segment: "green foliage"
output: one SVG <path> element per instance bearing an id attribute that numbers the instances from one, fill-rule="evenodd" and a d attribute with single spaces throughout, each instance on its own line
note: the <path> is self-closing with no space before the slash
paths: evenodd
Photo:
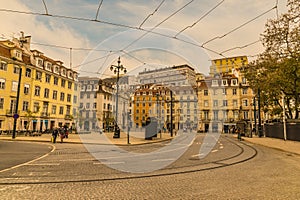
<path id="1" fill-rule="evenodd" d="M 254 91 L 256 93 L 259 87 L 262 92 L 261 101 L 264 110 L 270 110 L 271 114 L 279 114 L 279 110 L 282 110 L 281 99 L 283 95 L 287 97 L 285 103 L 288 109 L 287 114 L 288 118 L 299 118 L 300 92 L 300 11 L 300 0 L 288 0 L 288 12 L 280 16 L 278 19 L 268 20 L 266 24 L 264 33 L 262 35 L 262 42 L 265 49 L 263 53 L 259 55 L 258 59 L 248 65 L 245 75 Z"/>

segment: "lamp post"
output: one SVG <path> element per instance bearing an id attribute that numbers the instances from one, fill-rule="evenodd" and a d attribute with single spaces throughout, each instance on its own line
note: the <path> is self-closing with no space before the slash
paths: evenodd
<path id="1" fill-rule="evenodd" d="M 17 91 L 16 106 L 14 116 L 13 115 L 14 121 L 13 128 L 12 139 L 15 139 L 16 135 L 16 130 L 17 120 L 19 117 L 18 113 L 18 109 L 20 94 L 21 79 L 22 75 L 22 69 L 20 66 L 19 71 L 19 75 L 18 86 Z"/>
<path id="2" fill-rule="evenodd" d="M 263 136 L 262 132 L 261 121 L 261 107 L 260 102 L 261 101 L 260 97 L 261 99 L 260 94 L 261 92 L 259 87 L 258 89 L 258 136 L 261 137 Z"/>
<path id="3" fill-rule="evenodd" d="M 111 65 L 110 70 L 114 72 L 117 76 L 116 85 L 116 112 L 115 121 L 114 134 L 113 138 L 120 138 L 120 131 L 117 124 L 118 122 L 118 99 L 119 85 L 118 80 L 119 82 L 119 75 L 120 71 L 124 71 L 125 74 L 127 71 L 127 70 L 124 66 L 119 63 L 121 63 L 120 58 L 119 56 L 117 63 L 119 64 L 117 65 Z"/>

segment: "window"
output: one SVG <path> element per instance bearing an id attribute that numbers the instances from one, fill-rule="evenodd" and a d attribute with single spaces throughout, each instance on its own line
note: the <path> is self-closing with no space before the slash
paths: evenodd
<path id="1" fill-rule="evenodd" d="M 217 89 L 214 89 L 213 91 L 213 95 L 217 95 Z"/>
<path id="2" fill-rule="evenodd" d="M 12 90 L 13 92 L 17 92 L 18 88 L 18 82 L 14 81 L 12 81 Z"/>
<path id="3" fill-rule="evenodd" d="M 242 84 L 246 84 L 247 82 L 246 78 L 244 76 L 242 79 Z"/>
<path id="4" fill-rule="evenodd" d="M 87 99 L 91 98 L 90 97 L 90 93 L 87 93 Z"/>
<path id="5" fill-rule="evenodd" d="M 213 100 L 213 106 L 216 107 L 218 106 L 218 100 Z"/>
<path id="6" fill-rule="evenodd" d="M 40 109 L 39 104 L 38 102 L 34 102 L 33 112 L 35 113 L 39 112 L 39 107 Z"/>
<path id="7" fill-rule="evenodd" d="M 106 104 L 104 103 L 103 105 L 103 109 L 106 109 Z"/>
<path id="8" fill-rule="evenodd" d="M 25 84 L 24 87 L 24 94 L 29 94 L 30 85 L 29 84 Z"/>
<path id="9" fill-rule="evenodd" d="M 35 96 L 40 96 L 40 86 L 35 86 Z"/>
<path id="10" fill-rule="evenodd" d="M 23 101 L 23 106 L 22 110 L 25 111 L 27 111 L 29 107 L 29 102 L 27 101 Z"/>
<path id="11" fill-rule="evenodd" d="M 232 79 L 232 85 L 235 86 L 237 85 L 237 79 Z"/>
<path id="12" fill-rule="evenodd" d="M 208 107 L 209 105 L 209 104 L 208 100 L 204 100 L 204 107 Z"/>
<path id="13" fill-rule="evenodd" d="M 67 94 L 67 102 L 71 102 L 71 94 Z"/>
<path id="14" fill-rule="evenodd" d="M 65 94 L 62 92 L 60 94 L 60 101 L 64 101 Z"/>
<path id="15" fill-rule="evenodd" d="M 31 76 L 31 69 L 27 68 L 26 69 L 25 76 L 30 78 Z"/>
<path id="16" fill-rule="evenodd" d="M 76 84 L 74 84 L 74 90 L 77 91 L 78 85 Z"/>
<path id="17" fill-rule="evenodd" d="M 214 120 L 218 120 L 218 111 L 213 111 L 214 119 Z"/>
<path id="18" fill-rule="evenodd" d="M 227 89 L 225 88 L 222 89 L 222 94 L 225 95 L 227 95 Z"/>
<path id="19" fill-rule="evenodd" d="M 49 96 L 50 90 L 47 88 L 45 88 L 44 93 L 44 98 L 49 98 Z"/>
<path id="20" fill-rule="evenodd" d="M 2 61 L 0 65 L 0 70 L 7 71 L 7 63 L 3 61 Z"/>
<path id="21" fill-rule="evenodd" d="M 20 70 L 19 66 L 14 66 L 13 73 L 18 74 L 20 73 Z"/>
<path id="22" fill-rule="evenodd" d="M 248 113 L 248 111 L 244 111 L 243 114 L 244 119 L 248 119 L 249 118 Z"/>
<path id="23" fill-rule="evenodd" d="M 64 111 L 64 107 L 62 106 L 60 106 L 59 109 L 59 114 L 62 115 L 63 115 Z"/>
<path id="24" fill-rule="evenodd" d="M 15 112 L 16 110 L 16 101 L 14 98 L 12 101 L 11 99 L 10 106 L 10 110 L 11 112 Z"/>
<path id="25" fill-rule="evenodd" d="M 56 77 L 54 77 L 54 85 L 58 85 L 58 78 Z"/>
<path id="26" fill-rule="evenodd" d="M 90 103 L 86 103 L 86 109 L 90 109 Z"/>
<path id="27" fill-rule="evenodd" d="M 36 75 L 35 79 L 37 80 L 41 80 L 42 78 L 42 72 L 38 71 L 36 71 Z"/>
<path id="28" fill-rule="evenodd" d="M 242 91 L 243 94 L 247 94 L 247 88 L 244 88 Z"/>
<path id="29" fill-rule="evenodd" d="M 4 98 L 0 98 L 0 109 L 3 109 L 4 107 Z"/>
<path id="30" fill-rule="evenodd" d="M 41 59 L 37 59 L 37 65 L 41 67 L 43 67 L 43 60 Z"/>
<path id="31" fill-rule="evenodd" d="M 80 103 L 80 104 L 79 108 L 83 108 L 83 103 Z"/>
<path id="32" fill-rule="evenodd" d="M 46 83 L 50 83 L 51 77 L 51 75 L 47 74 L 46 73 L 45 81 Z"/>
<path id="33" fill-rule="evenodd" d="M 86 111 L 86 118 L 89 118 L 89 111 Z"/>
<path id="34" fill-rule="evenodd" d="M 77 96 L 75 94 L 73 97 L 73 103 L 76 104 L 77 102 Z"/>
<path id="35" fill-rule="evenodd" d="M 80 99 L 83 99 L 84 97 L 84 93 L 80 93 Z"/>
<path id="36" fill-rule="evenodd" d="M 243 104 L 244 106 L 248 106 L 248 100 L 246 98 L 244 101 L 243 99 Z"/>
<path id="37" fill-rule="evenodd" d="M 222 86 L 227 86 L 227 80 L 222 80 Z"/>
<path id="38" fill-rule="evenodd" d="M 93 109 L 97 109 L 97 103 L 93 103 Z"/>
<path id="39" fill-rule="evenodd" d="M 51 115 L 52 114 L 56 114 L 56 105 L 52 105 Z"/>
<path id="40" fill-rule="evenodd" d="M 237 94 L 237 89 L 232 89 L 232 94 L 235 95 Z"/>
<path id="41" fill-rule="evenodd" d="M 87 91 L 91 91 L 92 87 L 91 85 L 87 85 Z"/>
<path id="42" fill-rule="evenodd" d="M 218 86 L 218 80 L 212 80 L 212 86 Z"/>
<path id="43" fill-rule="evenodd" d="M 226 111 L 223 111 L 223 119 L 226 120 L 228 119 L 228 111 L 224 110 Z"/>
<path id="44" fill-rule="evenodd" d="M 4 79 L 0 79 L 0 89 L 5 89 L 5 80 Z"/>
<path id="45" fill-rule="evenodd" d="M 68 81 L 68 89 L 72 89 L 72 82 Z"/>
<path id="46" fill-rule="evenodd" d="M 238 103 L 237 100 L 233 100 L 233 107 L 238 107 Z"/>
<path id="47" fill-rule="evenodd" d="M 48 71 L 51 71 L 52 64 L 48 62 L 47 61 L 46 68 Z"/>
<path id="48" fill-rule="evenodd" d="M 61 79 L 61 87 L 65 87 L 65 85 L 66 81 L 63 79 Z"/>
<path id="49" fill-rule="evenodd" d="M 223 106 L 228 106 L 228 101 L 227 100 L 223 100 Z"/>
<path id="50" fill-rule="evenodd" d="M 55 100 L 57 100 L 57 91 L 55 89 L 53 92 L 52 98 Z"/>
<path id="51" fill-rule="evenodd" d="M 208 96 L 208 90 L 204 90 L 204 96 Z"/>

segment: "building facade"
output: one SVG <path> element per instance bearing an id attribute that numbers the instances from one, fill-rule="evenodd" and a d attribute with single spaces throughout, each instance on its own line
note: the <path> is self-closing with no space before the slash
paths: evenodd
<path id="1" fill-rule="evenodd" d="M 15 39 L 12 41 L 0 41 L 0 59 L 1 65 L 0 69 L 1 73 L 0 78 L 1 83 L 0 94 L 0 129 L 8 132 L 13 129 L 14 116 L 18 116 L 17 127 L 17 131 L 41 131 L 50 130 L 54 127 L 66 125 L 70 127 L 73 123 L 73 111 L 74 89 L 78 76 L 77 72 L 65 67 L 61 61 L 56 61 L 46 56 L 40 51 L 30 49 L 30 36 L 25 37 L 23 36 L 19 39 Z M 17 94 L 19 91 L 19 100 L 17 101 Z"/>

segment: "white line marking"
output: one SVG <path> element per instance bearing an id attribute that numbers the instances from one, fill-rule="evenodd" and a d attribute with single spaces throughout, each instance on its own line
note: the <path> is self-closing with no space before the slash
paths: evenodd
<path id="1" fill-rule="evenodd" d="M 218 148 L 222 149 L 225 147 L 221 146 Z"/>
<path id="2" fill-rule="evenodd" d="M 123 164 L 126 162 L 96 162 L 92 164 L 97 165 L 106 165 L 119 164 Z"/>
<path id="3" fill-rule="evenodd" d="M 219 151 L 217 150 L 212 150 L 211 152 L 213 153 Z"/>
<path id="4" fill-rule="evenodd" d="M 49 144 L 53 147 L 51 151 L 47 153 L 42 156 L 27 162 L 11 167 L 6 169 L 0 170 L 0 173 L 7 171 L 23 166 L 30 164 L 41 159 L 46 157 L 51 153 L 55 151 L 56 147 L 54 146 L 55 145 Z"/>
<path id="5" fill-rule="evenodd" d="M 160 159 L 152 160 L 154 162 L 169 161 L 175 160 L 176 159 L 170 158 L 168 159 Z"/>
<path id="6" fill-rule="evenodd" d="M 37 166 L 51 166 L 55 165 L 56 166 L 60 165 L 60 163 L 30 163 L 32 164 L 28 164 L 26 165 Z"/>

